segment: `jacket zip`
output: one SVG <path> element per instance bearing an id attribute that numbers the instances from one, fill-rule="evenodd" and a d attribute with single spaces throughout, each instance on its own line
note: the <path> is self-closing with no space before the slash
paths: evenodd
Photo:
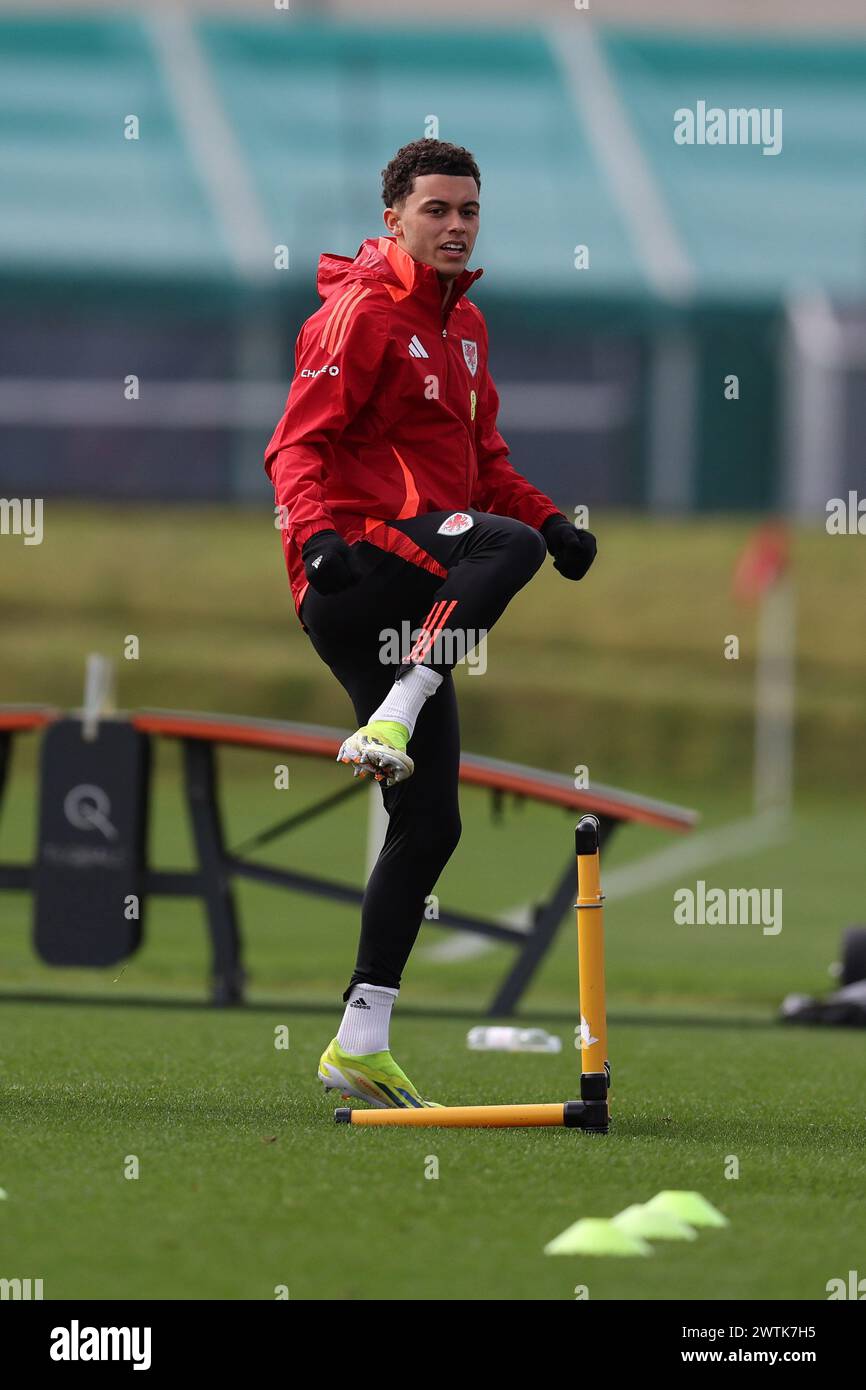
<path id="1" fill-rule="evenodd" d="M 475 440 L 473 431 L 464 423 L 463 427 L 469 436 L 470 444 L 468 461 L 464 476 L 464 495 L 469 499 L 465 505 L 471 506 L 471 496 L 472 490 L 470 478 L 470 474 L 472 463 L 472 458 L 475 453 Z M 442 333 L 445 372 L 444 391 L 443 395 L 447 398 L 447 387 L 449 367 L 448 332 L 447 328 L 443 326 Z"/>

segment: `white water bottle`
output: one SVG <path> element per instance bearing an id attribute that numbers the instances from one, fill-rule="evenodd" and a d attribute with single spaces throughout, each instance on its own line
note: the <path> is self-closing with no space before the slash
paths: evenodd
<path id="1" fill-rule="evenodd" d="M 508 1026 L 477 1026 L 469 1031 L 467 1038 L 467 1046 L 472 1050 L 511 1052 L 557 1053 L 561 1051 L 561 1039 L 539 1028 L 519 1028 Z"/>

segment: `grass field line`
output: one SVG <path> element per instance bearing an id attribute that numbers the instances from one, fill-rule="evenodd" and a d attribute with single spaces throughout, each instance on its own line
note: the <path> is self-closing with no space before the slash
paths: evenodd
<path id="1" fill-rule="evenodd" d="M 425 960 L 441 964 L 450 964 L 478 958 L 486 954 L 499 943 L 475 933 L 466 931 L 454 931 L 449 937 L 423 949 L 420 954 Z M 498 923 L 528 933 L 531 927 L 534 906 L 530 901 L 497 914 L 494 920 Z"/>
<path id="2" fill-rule="evenodd" d="M 772 810 L 708 830 L 604 874 L 602 887 L 607 900 L 619 900 L 661 885 L 673 879 L 705 868 L 712 864 L 747 855 L 785 842 L 791 833 L 792 823 L 788 813 Z"/>
<path id="3" fill-rule="evenodd" d="M 736 858 L 782 843 L 790 836 L 791 818 L 783 812 L 768 811 L 706 831 L 610 871 L 603 876 L 603 888 L 607 901 L 621 900 L 727 859 Z M 439 964 L 452 964 L 477 958 L 489 952 L 497 943 L 474 933 L 462 931 L 421 950 L 422 959 Z M 524 903 L 497 915 L 495 921 L 528 932 L 532 922 L 533 903 Z"/>

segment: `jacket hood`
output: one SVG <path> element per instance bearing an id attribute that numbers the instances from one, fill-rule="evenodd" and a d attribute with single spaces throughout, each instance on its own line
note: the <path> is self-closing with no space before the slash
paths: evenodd
<path id="1" fill-rule="evenodd" d="M 317 287 L 320 297 L 325 300 L 344 286 L 357 280 L 374 280 L 385 284 L 395 301 L 436 285 L 438 294 L 438 274 L 433 268 L 415 260 L 399 247 L 394 237 L 366 238 L 353 259 L 326 252 L 319 257 Z M 483 269 L 466 270 L 457 277 L 451 303 L 455 304 L 474 281 L 481 277 Z"/>

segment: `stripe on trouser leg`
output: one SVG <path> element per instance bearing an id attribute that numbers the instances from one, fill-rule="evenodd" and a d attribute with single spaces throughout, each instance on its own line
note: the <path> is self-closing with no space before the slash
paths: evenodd
<path id="1" fill-rule="evenodd" d="M 423 622 L 415 643 L 406 660 L 412 661 L 420 660 L 420 654 L 430 630 L 438 615 L 444 607 L 446 601 L 440 600 L 433 604 Z"/>
<path id="2" fill-rule="evenodd" d="M 408 657 L 408 661 L 418 663 L 423 662 L 438 635 L 457 604 L 458 600 L 441 601 L 431 609 L 413 648 Z"/>

